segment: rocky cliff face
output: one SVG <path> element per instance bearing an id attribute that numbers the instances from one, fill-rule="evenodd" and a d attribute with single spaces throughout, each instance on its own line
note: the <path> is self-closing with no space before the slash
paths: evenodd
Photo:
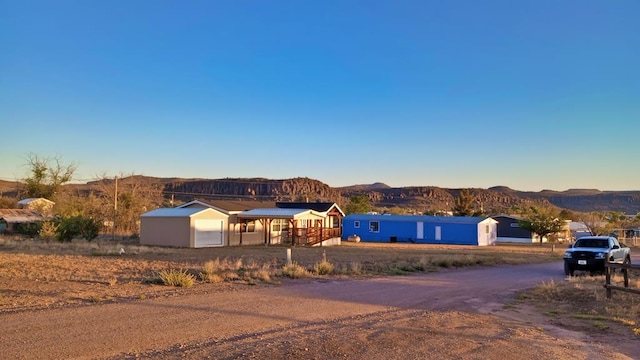
<path id="1" fill-rule="evenodd" d="M 161 178 L 138 176 L 133 179 L 162 190 L 165 196 L 185 201 L 196 198 L 205 199 L 287 201 L 332 201 L 344 206 L 352 195 L 367 195 L 376 207 L 399 207 L 412 209 L 418 212 L 451 210 L 461 189 L 449 189 L 430 186 L 393 188 L 380 183 L 339 188 L 333 188 L 317 180 L 308 178 L 298 178 L 277 180 L 260 178 L 193 179 Z M 640 210 L 640 191 L 602 191 L 591 189 L 574 189 L 561 192 L 547 190 L 539 192 L 522 192 L 502 186 L 485 189 L 471 189 L 477 200 L 478 207 L 492 213 L 507 212 L 514 208 L 540 204 L 550 204 L 574 211 L 586 212 L 591 211 L 617 211 L 636 215 Z M 0 182 L 0 190 L 6 196 L 18 196 L 17 190 L 18 182 Z M 88 184 L 65 185 L 87 194 L 97 183 L 93 182 Z"/>
<path id="2" fill-rule="evenodd" d="M 179 180 L 175 180 L 165 183 L 165 193 L 187 198 L 204 195 L 213 198 L 289 201 L 334 201 L 344 206 L 350 196 L 366 194 L 376 207 L 405 207 L 419 211 L 436 210 L 450 210 L 461 189 L 448 189 L 436 187 L 412 187 L 392 188 L 380 183 L 339 188 L 333 188 L 315 179 L 299 178 L 276 180 L 258 178 L 254 179 Z M 620 192 L 604 192 L 597 190 L 570 190 L 563 192 L 546 191 L 536 192 L 523 192 L 504 187 L 495 187 L 488 189 L 471 189 L 477 199 L 478 207 L 494 213 L 507 212 L 513 208 L 534 205 L 550 204 L 575 211 L 621 211 L 632 215 L 640 212 L 640 191 Z"/>
<path id="3" fill-rule="evenodd" d="M 260 178 L 246 179 L 230 179 L 175 181 L 165 184 L 164 191 L 182 198 L 192 198 L 196 196 L 205 196 L 211 198 L 246 200 L 273 200 L 278 201 L 297 200 L 320 201 L 336 201 L 340 196 L 340 192 L 317 180 L 306 178 L 297 178 L 281 180 L 273 180 Z"/>

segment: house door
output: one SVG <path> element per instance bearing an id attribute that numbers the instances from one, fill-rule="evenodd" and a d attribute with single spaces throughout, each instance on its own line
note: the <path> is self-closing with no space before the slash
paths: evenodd
<path id="1" fill-rule="evenodd" d="M 224 241 L 223 231 L 224 225 L 224 221 L 222 220 L 196 219 L 194 223 L 195 232 L 194 241 L 194 247 L 209 247 L 224 246 Z"/>
<path id="2" fill-rule="evenodd" d="M 289 222 L 285 219 L 275 219 L 271 221 L 271 244 L 279 244 L 283 243 L 286 239 L 288 232 L 288 226 Z"/>

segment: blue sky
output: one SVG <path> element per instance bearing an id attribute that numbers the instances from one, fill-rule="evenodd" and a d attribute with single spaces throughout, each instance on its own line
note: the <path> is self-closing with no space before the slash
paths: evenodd
<path id="1" fill-rule="evenodd" d="M 521 190 L 592 188 L 604 190 L 640 190 L 640 20 L 639 0 L 494 1 L 235 1 L 0 1 L 0 179 L 11 180 L 25 176 L 25 158 L 30 152 L 78 163 L 77 179 L 90 180 L 102 174 L 136 173 L 150 176 L 196 178 L 257 177 L 273 178 L 311 177 L 333 186 L 380 182 L 393 186 L 487 187 L 502 185 Z"/>

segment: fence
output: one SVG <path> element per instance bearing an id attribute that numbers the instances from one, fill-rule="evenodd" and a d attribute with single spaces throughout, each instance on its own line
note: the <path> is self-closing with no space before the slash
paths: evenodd
<path id="1" fill-rule="evenodd" d="M 640 289 L 630 288 L 629 285 L 629 270 L 631 269 L 640 270 L 640 265 L 624 264 L 610 263 L 607 258 L 605 261 L 605 267 L 606 281 L 604 286 L 606 289 L 607 299 L 612 299 L 612 290 L 627 292 L 631 293 L 640 294 Z M 623 275 L 624 281 L 624 287 L 611 284 L 612 273 L 614 269 L 620 269 Z"/>

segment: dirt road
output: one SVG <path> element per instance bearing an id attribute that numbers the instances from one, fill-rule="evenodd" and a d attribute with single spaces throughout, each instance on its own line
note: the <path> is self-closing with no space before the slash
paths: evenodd
<path id="1" fill-rule="evenodd" d="M 515 292 L 549 280 L 563 281 L 561 262 L 544 264 L 447 271 L 439 273 L 360 280 L 302 280 L 279 286 L 263 286 L 223 292 L 213 291 L 214 287 L 201 286 L 185 295 L 174 297 L 0 315 L 3 358 L 46 359 L 75 358 L 244 358 L 319 359 L 348 358 L 353 359 L 432 358 L 481 359 L 507 358 L 512 359 L 559 358 L 597 359 L 631 359 L 633 355 L 596 343 L 582 334 L 521 321 L 519 312 L 502 310 L 503 305 L 512 300 Z"/>

